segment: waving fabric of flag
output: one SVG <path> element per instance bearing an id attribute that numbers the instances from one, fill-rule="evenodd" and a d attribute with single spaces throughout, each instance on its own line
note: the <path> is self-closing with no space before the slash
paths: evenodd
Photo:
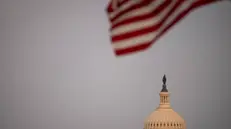
<path id="1" fill-rule="evenodd" d="M 126 55 L 147 49 L 159 38 L 167 31 L 178 22 L 188 14 L 194 9 L 204 5 L 206 5 L 222 0 L 111 0 L 106 8 L 107 16 L 109 20 L 110 26 L 110 31 L 112 46 L 116 56 Z"/>

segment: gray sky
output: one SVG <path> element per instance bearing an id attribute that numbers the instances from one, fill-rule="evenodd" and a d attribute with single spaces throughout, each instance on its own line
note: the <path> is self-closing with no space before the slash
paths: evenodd
<path id="1" fill-rule="evenodd" d="M 188 129 L 202 129 L 229 128 L 230 101 L 229 92 L 231 67 L 231 42 L 230 30 L 231 16 L 231 3 L 226 2 L 210 5 L 196 10 L 172 29 L 147 51 L 124 57 L 116 58 L 113 53 L 108 30 L 109 24 L 104 10 L 109 0 L 4 0 L 0 0 L 0 7 L 0 125 L 0 129 L 82 129 L 86 128 L 103 129 L 142 129 L 144 119 L 159 105 L 159 92 L 161 88 L 163 74 L 167 75 L 167 85 L 171 95 L 171 105 L 186 120 Z"/>

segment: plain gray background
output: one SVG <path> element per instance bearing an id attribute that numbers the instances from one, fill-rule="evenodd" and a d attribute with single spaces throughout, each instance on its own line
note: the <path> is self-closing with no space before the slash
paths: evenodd
<path id="1" fill-rule="evenodd" d="M 173 28 L 149 49 L 140 53 L 118 58 L 114 56 L 110 43 L 109 26 L 105 11 L 108 0 L 0 0 L 0 7 L 0 129 L 112 129 L 142 129 L 145 118 L 158 106 L 163 74 L 167 75 L 167 82 L 171 95 L 172 107 L 186 120 L 188 129 L 229 129 L 230 99 L 231 57 L 231 2 L 224 2 L 210 5 L 196 10 Z"/>

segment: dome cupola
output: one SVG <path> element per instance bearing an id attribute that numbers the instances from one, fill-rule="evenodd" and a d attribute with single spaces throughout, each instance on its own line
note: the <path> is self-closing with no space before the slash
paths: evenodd
<path id="1" fill-rule="evenodd" d="M 186 125 L 184 119 L 176 112 L 171 108 L 169 94 L 168 90 L 166 86 L 166 77 L 164 74 L 163 80 L 163 84 L 161 92 L 159 93 L 160 97 L 160 103 L 158 107 L 157 107 L 155 111 L 150 114 L 145 121 L 144 125 L 144 129 L 186 129 Z"/>

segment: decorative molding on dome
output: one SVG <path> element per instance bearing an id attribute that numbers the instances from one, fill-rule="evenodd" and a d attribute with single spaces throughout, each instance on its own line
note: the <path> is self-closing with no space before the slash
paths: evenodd
<path id="1" fill-rule="evenodd" d="M 157 122 L 153 121 L 155 122 L 150 122 L 146 124 L 144 129 L 151 129 L 149 128 L 154 129 L 162 128 L 169 129 L 175 129 L 176 128 L 181 129 L 185 129 L 185 125 L 184 122 L 173 122 L 175 121 L 170 122 L 166 122 L 162 121 L 164 122 L 159 121 L 161 122 Z"/>

